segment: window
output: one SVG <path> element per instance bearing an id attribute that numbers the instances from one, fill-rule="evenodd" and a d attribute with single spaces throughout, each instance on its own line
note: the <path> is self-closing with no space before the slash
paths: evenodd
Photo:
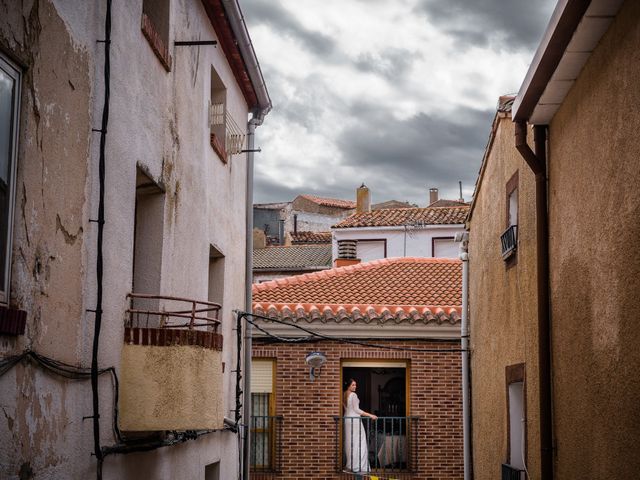
<path id="1" fill-rule="evenodd" d="M 459 244 L 455 242 L 454 237 L 433 237 L 432 240 L 432 257 L 437 258 L 458 258 L 459 254 Z"/>
<path id="2" fill-rule="evenodd" d="M 526 404 L 524 383 L 525 375 L 525 364 L 518 364 L 506 367 L 507 406 L 508 438 L 508 448 L 507 461 L 509 466 L 517 470 L 524 470 L 525 466 L 526 452 Z"/>
<path id="3" fill-rule="evenodd" d="M 226 163 L 227 159 L 227 153 L 225 148 L 226 128 L 226 124 L 225 120 L 226 114 L 226 89 L 221 79 L 213 67 L 211 69 L 211 97 L 209 109 L 210 137 L 211 146 L 218 155 L 222 161 Z"/>
<path id="4" fill-rule="evenodd" d="M 168 72 L 171 68 L 171 57 L 169 53 L 170 7 L 170 0 L 143 0 L 141 29 L 144 35 L 160 62 Z"/>
<path id="5" fill-rule="evenodd" d="M 209 260 L 208 289 L 208 301 L 223 305 L 224 295 L 225 263 L 225 257 L 219 250 L 210 245 Z"/>
<path id="6" fill-rule="evenodd" d="M 160 294 L 163 244 L 164 214 L 165 196 L 164 191 L 139 168 L 137 169 L 136 184 L 135 221 L 134 232 L 134 251 L 132 291 L 136 293 L 149 294 Z M 159 311 L 157 300 L 134 298 L 133 307 L 138 309 Z"/>
<path id="7" fill-rule="evenodd" d="M 214 462 L 216 463 L 209 464 L 205 466 L 205 480 L 220 480 L 220 463 L 218 462 Z"/>
<path id="8" fill-rule="evenodd" d="M 244 133 L 233 119 L 228 110 L 226 89 L 222 80 L 213 67 L 211 69 L 211 98 L 209 106 L 210 142 L 212 147 L 222 161 L 225 163 L 229 160 L 231 156 L 239 153 L 243 150 L 245 137 Z"/>
<path id="9" fill-rule="evenodd" d="M 255 471 L 273 471 L 277 469 L 276 433 L 279 428 L 279 421 L 275 414 L 274 380 L 275 376 L 275 359 L 253 359 L 251 367 L 251 427 L 250 466 Z"/>
<path id="10" fill-rule="evenodd" d="M 357 471 L 366 467 L 367 460 L 371 471 L 386 473 L 411 471 L 414 466 L 417 427 L 416 418 L 410 416 L 408 410 L 409 387 L 408 365 L 406 361 L 384 361 L 348 360 L 342 362 L 342 391 L 344 392 L 351 379 L 356 380 L 359 408 L 378 416 L 378 420 L 373 420 L 345 415 L 343 396 L 339 408 L 341 419 L 336 434 L 342 441 L 341 455 L 336 462 L 339 471 L 344 469 Z M 367 453 L 363 456 L 365 449 Z"/>
<path id="11" fill-rule="evenodd" d="M 505 203 L 506 207 L 505 224 L 506 230 L 501 234 L 502 256 L 505 261 L 509 261 L 509 266 L 514 263 L 517 246 L 518 218 L 518 171 L 516 171 L 507 183 L 506 188 L 506 199 Z"/>
<path id="12" fill-rule="evenodd" d="M 357 258 L 364 262 L 385 258 L 387 257 L 386 244 L 386 240 L 382 239 L 376 239 L 374 240 L 358 240 L 356 248 L 357 254 Z"/>
<path id="13" fill-rule="evenodd" d="M 0 54 L 0 303 L 8 303 L 9 297 L 11 261 L 13 213 L 15 190 L 15 177 L 17 157 L 17 146 L 19 118 L 20 86 L 21 75 L 19 70 L 7 59 Z"/>

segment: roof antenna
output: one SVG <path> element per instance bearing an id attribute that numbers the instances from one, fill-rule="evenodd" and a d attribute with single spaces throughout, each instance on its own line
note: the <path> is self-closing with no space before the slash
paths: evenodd
<path id="1" fill-rule="evenodd" d="M 462 203 L 464 203 L 464 200 L 462 190 L 462 183 L 463 182 L 459 181 L 459 201 Z"/>

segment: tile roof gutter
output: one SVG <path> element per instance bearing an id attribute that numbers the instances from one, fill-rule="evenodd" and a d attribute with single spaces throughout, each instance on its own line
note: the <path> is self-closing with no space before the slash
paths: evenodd
<path id="1" fill-rule="evenodd" d="M 244 17 L 239 5 L 238 0 L 221 0 L 230 25 L 234 34 L 237 46 L 239 50 L 257 98 L 257 105 L 252 108 L 252 121 L 257 125 L 261 125 L 265 117 L 271 109 L 272 105 L 255 51 L 245 23 Z"/>

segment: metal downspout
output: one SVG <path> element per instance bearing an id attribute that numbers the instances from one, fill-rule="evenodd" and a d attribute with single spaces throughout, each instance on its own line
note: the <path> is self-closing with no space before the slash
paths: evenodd
<path id="1" fill-rule="evenodd" d="M 516 147 L 535 175 L 536 189 L 536 229 L 537 285 L 538 357 L 539 405 L 540 415 L 539 420 L 540 440 L 541 480 L 553 480 L 553 435 L 552 412 L 550 324 L 549 281 L 548 207 L 547 196 L 547 163 L 546 158 L 547 136 L 547 127 L 542 125 L 534 125 L 534 142 L 535 154 L 527 144 L 527 126 L 525 122 L 516 122 Z"/>
<path id="2" fill-rule="evenodd" d="M 469 275 L 468 232 L 463 232 L 458 240 L 460 241 L 459 257 L 462 262 L 462 308 L 461 331 L 462 365 L 462 391 L 463 413 L 463 446 L 464 468 L 464 480 L 471 480 L 472 476 L 472 451 L 471 428 L 470 368 L 469 345 L 469 317 L 468 313 Z"/>
<path id="3" fill-rule="evenodd" d="M 247 130 L 247 176 L 246 199 L 246 251 L 245 294 L 245 312 L 252 312 L 252 264 L 253 242 L 253 189 L 254 167 L 255 131 L 256 126 L 262 121 L 252 116 L 248 123 Z M 244 431 L 243 446 L 242 479 L 249 480 L 250 448 L 251 391 L 251 371 L 250 367 L 252 355 L 252 324 L 246 321 L 244 342 L 245 346 L 244 357 L 243 422 L 242 430 Z"/>

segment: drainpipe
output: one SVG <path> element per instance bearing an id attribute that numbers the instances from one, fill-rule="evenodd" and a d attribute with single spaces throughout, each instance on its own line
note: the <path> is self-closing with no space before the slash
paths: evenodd
<path id="1" fill-rule="evenodd" d="M 549 281 L 548 209 L 547 198 L 547 163 L 546 159 L 547 133 L 547 127 L 543 125 L 534 126 L 534 153 L 527 143 L 527 122 L 516 122 L 515 127 L 516 147 L 532 171 L 535 175 L 536 189 L 536 239 L 537 261 L 537 303 L 539 383 L 539 399 L 540 409 L 539 424 L 541 448 L 541 480 L 553 480 L 553 435 L 552 412 L 551 376 Z"/>
<path id="2" fill-rule="evenodd" d="M 456 235 L 456 241 L 460 242 L 459 257 L 462 262 L 462 308 L 461 331 L 462 367 L 462 391 L 463 413 L 463 445 L 464 467 L 464 480 L 471 480 L 472 476 L 472 451 L 471 428 L 470 368 L 469 347 L 469 322 L 468 307 L 469 275 L 468 232 L 463 232 Z"/>

